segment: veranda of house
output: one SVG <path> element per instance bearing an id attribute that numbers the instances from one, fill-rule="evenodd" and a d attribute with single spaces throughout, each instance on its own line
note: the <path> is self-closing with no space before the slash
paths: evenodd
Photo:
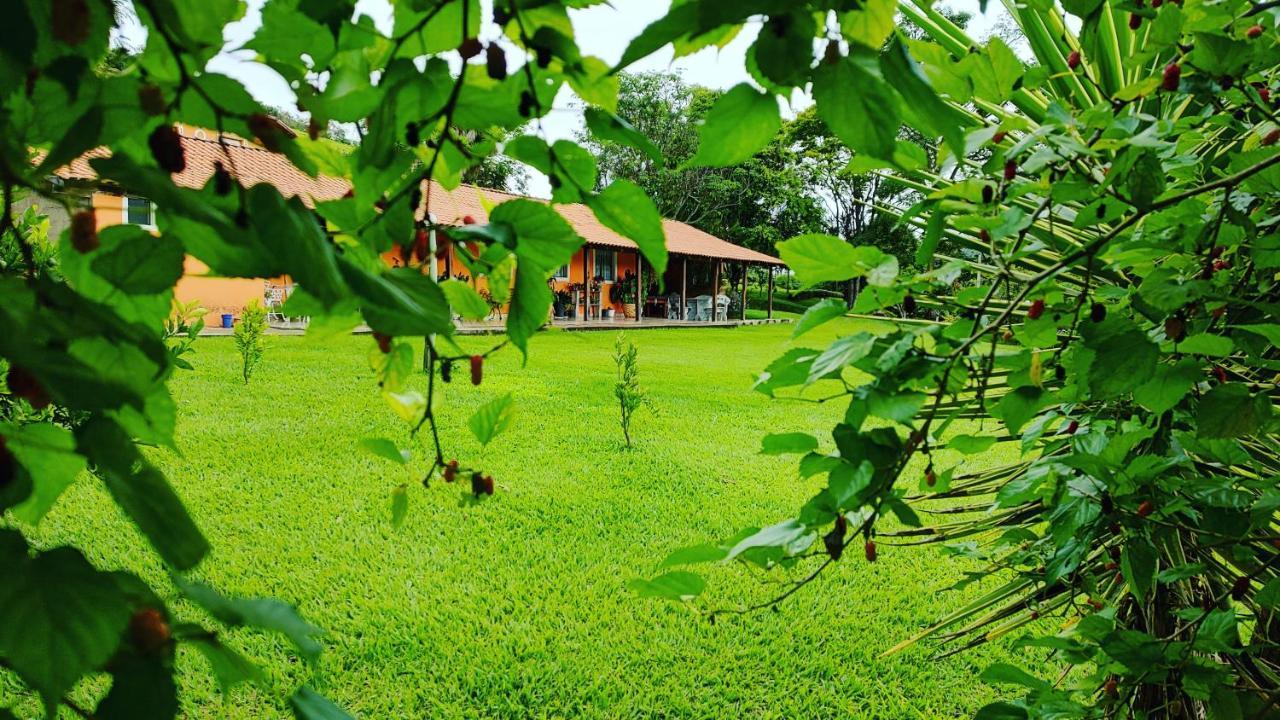
<path id="1" fill-rule="evenodd" d="M 772 317 L 773 274 L 783 264 L 776 258 L 730 243 L 678 221 L 663 220 L 670 262 L 661 279 L 640 257 L 636 244 L 600 223 L 588 207 L 578 204 L 559 204 L 557 210 L 586 242 L 547 282 L 558 295 L 553 309 L 556 323 L 585 324 L 610 319 L 666 324 L 727 323 L 745 320 L 746 276 L 748 267 L 764 269 L 768 284 L 768 317 Z M 269 181 L 287 197 L 296 196 L 306 205 L 342 198 L 351 189 L 344 180 L 325 176 L 309 177 L 295 168 L 284 156 L 269 151 L 244 138 L 178 124 L 188 167 L 173 177 L 178 185 L 202 188 L 213 175 L 218 163 L 233 165 L 239 181 L 247 187 Z M 420 225 L 439 227 L 436 237 L 442 256 L 419 265 L 424 273 L 469 281 L 488 298 L 487 278 L 471 278 L 458 250 L 448 241 L 446 226 L 488 222 L 488 208 L 522 196 L 464 184 L 450 190 L 431 180 L 421 188 L 431 205 L 431 222 L 418 211 Z M 59 169 L 48 192 L 70 198 L 76 206 L 93 210 L 99 228 L 125 223 L 155 229 L 159 209 L 148 199 L 99 180 L 88 161 L 106 153 L 95 150 Z M 179 302 L 197 302 L 212 315 L 238 315 L 253 300 L 279 303 L 293 288 L 290 278 L 249 279 L 212 276 L 201 261 L 188 256 L 174 295 Z M 382 255 L 390 266 L 414 261 L 398 245 Z M 61 231 L 60 205 L 45 201 L 43 209 L 51 211 L 51 235 Z M 498 322 L 506 313 L 505 305 L 493 304 L 493 314 L 486 322 Z M 639 291 L 633 302 L 625 302 L 624 284 Z"/>

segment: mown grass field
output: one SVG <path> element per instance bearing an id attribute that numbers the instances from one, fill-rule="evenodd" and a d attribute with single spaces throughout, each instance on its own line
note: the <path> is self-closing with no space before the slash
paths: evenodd
<path id="1" fill-rule="evenodd" d="M 366 358 L 374 344 L 366 335 L 321 343 L 272 336 L 264 363 L 248 388 L 239 382 L 238 357 L 229 338 L 204 338 L 196 344 L 195 369 L 176 379 L 181 454 L 155 453 L 215 548 L 194 575 L 229 593 L 284 598 L 328 632 L 320 665 L 309 668 L 278 638 L 245 631 L 229 632 L 229 643 L 263 664 L 275 693 L 242 687 L 223 698 L 196 652 L 180 651 L 185 715 L 194 718 L 272 718 L 288 716 L 278 698 L 307 681 L 362 718 L 837 718 L 936 718 L 968 715 L 994 695 L 975 675 L 1005 650 L 990 648 L 938 662 L 922 647 L 883 659 L 880 653 L 961 602 L 968 595 L 937 592 L 960 576 L 961 566 L 937 550 L 883 547 L 874 565 L 855 555 L 774 611 L 708 622 L 683 606 L 638 599 L 623 587 L 628 579 L 648 574 L 670 550 L 785 518 L 818 487 L 818 479 L 798 481 L 793 458 L 759 456 L 760 438 L 768 432 L 802 430 L 825 436 L 842 408 L 769 399 L 749 389 L 754 375 L 785 348 L 790 326 L 632 331 L 654 408 L 635 420 L 636 448 L 624 449 L 612 394 L 614 332 L 547 332 L 536 338 L 527 368 L 512 350 L 491 361 L 481 387 L 458 381 L 447 387 L 441 412 L 447 448 L 492 470 L 498 494 L 475 506 L 462 504 L 459 486 L 418 486 L 421 463 L 411 473 L 358 449 L 359 438 L 383 436 L 406 442 L 406 431 L 377 394 Z M 98 486 L 83 478 L 34 533 L 41 545 L 71 542 L 91 549 L 98 565 L 128 569 L 163 582 L 163 568 Z M 475 406 L 510 390 L 519 404 L 516 425 L 481 454 L 464 423 Z M 707 601 L 721 607 L 762 599 L 772 590 L 743 568 L 711 567 Z M 16 702 L 22 717 L 38 715 L 37 705 L 8 678 L 0 680 L 0 706 Z M 390 491 L 411 481 L 409 518 L 398 530 L 390 524 Z M 804 340 L 812 346 L 854 326 L 834 324 Z M 478 348 L 494 338 L 468 338 L 465 345 Z"/>

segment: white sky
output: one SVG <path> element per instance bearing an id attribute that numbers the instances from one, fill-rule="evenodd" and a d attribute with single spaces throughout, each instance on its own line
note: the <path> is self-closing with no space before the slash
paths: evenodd
<path id="1" fill-rule="evenodd" d="M 650 23 L 663 16 L 669 6 L 669 0 L 613 0 L 610 4 L 570 11 L 576 32 L 576 39 L 583 53 L 600 57 L 612 65 L 618 60 L 631 39 Z M 260 25 L 260 9 L 266 0 L 248 0 L 249 9 L 243 19 L 228 26 L 225 33 L 226 49 L 210 63 L 208 69 L 234 77 L 242 82 L 255 98 L 267 105 L 292 109 L 295 103 L 294 95 L 284 80 L 267 67 L 254 62 L 252 52 L 235 50 L 251 37 Z M 749 79 L 745 66 L 745 52 L 754 39 L 758 29 L 749 26 L 726 47 L 718 51 L 710 49 L 674 61 L 669 47 L 633 65 L 632 70 L 678 70 L 691 83 L 718 89 L 726 89 Z M 581 114 L 572 108 L 573 98 L 566 87 L 541 125 L 550 138 L 570 137 L 581 124 Z M 949 0 L 948 6 L 968 11 L 974 16 L 967 29 L 973 37 L 984 38 L 1005 10 L 998 0 L 990 0 L 985 16 L 978 12 L 978 0 Z M 369 15 L 383 32 L 391 34 L 391 9 L 386 0 L 359 0 L 356 12 Z M 531 172 L 529 190 L 532 195 L 549 197 L 550 189 L 544 176 Z M 144 34 L 138 25 L 123 32 L 127 41 L 136 46 L 141 45 Z M 484 17 L 489 17 L 490 2 L 483 0 Z M 808 99 L 796 97 L 797 106 L 802 108 Z"/>

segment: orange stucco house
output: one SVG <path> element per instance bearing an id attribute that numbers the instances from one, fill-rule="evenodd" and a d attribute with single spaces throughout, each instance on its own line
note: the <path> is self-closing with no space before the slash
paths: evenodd
<path id="1" fill-rule="evenodd" d="M 624 307 L 613 298 L 615 284 L 629 273 L 638 274 L 643 292 L 637 316 L 679 317 L 694 295 L 715 295 L 726 263 L 769 267 L 770 311 L 771 307 L 773 269 L 784 265 L 778 259 L 728 242 L 680 222 L 664 219 L 667 247 L 670 254 L 663 298 L 652 297 L 657 284 L 647 264 L 641 266 L 637 245 L 601 224 L 586 205 L 562 204 L 555 207 L 586 242 L 569 263 L 555 273 L 550 282 L 555 290 L 575 290 L 575 301 L 568 306 L 575 318 L 584 320 L 598 315 L 602 309 L 612 309 L 621 317 Z M 173 176 L 177 185 L 194 188 L 203 187 L 215 171 L 215 162 L 225 161 L 224 146 L 245 187 L 266 181 L 276 186 L 283 195 L 299 197 L 306 205 L 342 197 L 350 188 L 345 180 L 323 176 L 312 178 L 296 169 L 285 157 L 238 136 L 224 135 L 220 143 L 215 131 L 177 125 L 186 158 L 186 170 Z M 77 195 L 76 203 L 93 209 L 99 228 L 124 222 L 154 229 L 157 213 L 164 212 L 148 199 L 99 181 L 87 160 L 105 153 L 95 150 L 59 169 L 52 180 L 55 192 Z M 288 278 L 243 279 L 212 276 L 203 264 L 188 255 L 184 274 L 174 292 L 180 302 L 197 301 L 213 314 L 237 314 L 249 301 L 262 300 L 269 286 L 288 286 Z M 487 207 L 521 196 L 465 184 L 451 191 L 433 182 L 430 188 L 424 186 L 435 221 L 442 225 L 461 225 L 467 216 L 482 224 L 488 221 Z M 464 265 L 450 252 L 434 264 L 437 275 L 455 277 L 467 275 Z M 45 203 L 42 209 L 51 214 L 51 235 L 56 236 L 68 220 L 57 203 Z M 600 290 L 588 305 L 583 278 L 596 279 Z M 400 253 L 396 249 L 384 255 L 388 264 L 400 263 Z M 679 306 L 669 313 L 665 306 L 679 295 Z M 485 290 L 483 278 L 478 281 L 477 289 Z"/>

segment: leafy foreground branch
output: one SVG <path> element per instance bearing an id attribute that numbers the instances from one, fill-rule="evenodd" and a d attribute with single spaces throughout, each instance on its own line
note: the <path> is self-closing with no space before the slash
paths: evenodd
<path id="1" fill-rule="evenodd" d="M 762 443 L 765 454 L 798 454 L 800 477 L 826 479 L 818 493 L 790 520 L 670 554 L 657 577 L 632 583 L 641 594 L 702 603 L 709 618 L 777 606 L 853 556 L 869 561 L 911 545 L 938 544 L 972 568 L 955 590 L 992 577 L 970 603 L 889 651 L 932 637 L 941 656 L 1001 638 L 1025 648 L 1035 667 L 993 666 L 982 679 L 1021 689 L 1021 697 L 983 707 L 979 717 L 1280 717 L 1280 631 L 1274 615 L 1280 603 L 1280 461 L 1276 411 L 1280 245 L 1276 231 L 1280 131 L 1270 95 L 1280 60 L 1272 9 L 1245 2 L 1143 5 L 1100 2 L 1055 6 L 1006 4 L 1035 57 L 1027 66 L 998 37 L 980 44 L 926 3 L 867 3 L 813 23 L 805 13 L 769 17 L 754 49 L 757 80 L 773 94 L 810 83 L 819 116 L 856 154 L 855 162 L 913 189 L 907 206 L 876 205 L 917 234 L 919 275 L 902 275 L 894 257 L 826 235 L 804 235 L 778 244 L 782 256 L 806 285 L 862 278 L 867 285 L 852 305 L 827 299 L 804 314 L 793 337 L 849 312 L 909 319 L 838 339 L 825 348 L 794 347 L 765 370 L 755 388 L 772 396 L 844 400 L 847 409 L 828 441 L 805 433 L 770 434 Z M 732 560 L 785 575 L 781 592 L 737 607 L 704 600 L 705 580 L 680 566 Z M 700 23 L 692 34 L 663 20 L 644 31 L 632 48 L 717 34 L 735 23 L 697 2 L 685 4 Z M 896 139 L 900 121 L 936 143 L 936 164 Z M 1011 465 L 970 470 L 997 443 L 1013 443 L 1022 457 Z M 828 41 L 822 58 L 797 64 L 815 37 Z M 894 28 L 895 11 L 924 32 L 913 40 Z M 713 109 L 702 132 L 705 144 L 722 132 Z"/>
<path id="2" fill-rule="evenodd" d="M 175 404 L 167 383 L 187 362 L 200 323 L 190 306 L 169 312 L 188 254 L 219 277 L 291 278 L 297 287 L 282 312 L 311 318 L 317 332 L 346 332 L 362 322 L 373 330 L 371 361 L 380 395 L 403 422 L 400 438 L 363 438 L 359 446 L 406 469 L 415 480 L 390 489 L 392 521 L 399 522 L 408 510 L 411 486 L 470 477 L 465 495 L 477 502 L 499 486 L 475 461 L 448 459 L 438 428 L 444 386 L 465 363 L 473 386 L 483 383 L 486 358 L 510 344 L 526 354 L 530 338 L 547 319 L 552 299 L 546 280 L 584 243 L 552 205 L 521 199 L 494 209 L 487 224 L 442 225 L 432 203 L 432 188 L 456 189 L 464 173 L 500 152 L 492 141 L 533 123 L 535 131 L 510 140 L 508 154 L 551 175 L 557 202 L 584 202 L 606 225 L 635 240 L 659 274 L 666 266 L 661 217 L 636 186 L 620 182 L 597 191 L 594 159 L 572 141 L 545 142 L 538 121 L 565 85 L 588 105 L 598 139 L 645 147 L 643 138 L 615 115 L 617 80 L 603 61 L 580 53 L 564 3 L 495 3 L 490 14 L 475 0 L 394 3 L 392 33 L 382 34 L 346 0 L 316 4 L 271 0 L 261 5 L 262 24 L 243 47 L 292 86 L 309 121 L 307 134 L 299 137 L 267 113 L 238 81 L 205 68 L 223 48 L 225 28 L 245 15 L 245 3 L 186 0 L 21 0 L 8 4 L 0 45 L 0 369 L 6 377 L 0 407 L 0 662 L 47 710 L 103 719 L 175 717 L 181 707 L 174 660 L 179 645 L 203 653 L 222 690 L 249 682 L 300 718 L 339 718 L 347 715 L 306 685 L 283 687 L 225 641 L 220 628 L 250 626 L 285 636 L 312 678 L 321 632 L 275 600 L 232 597 L 195 580 L 211 547 L 155 461 L 155 452 L 175 451 Z M 108 568 L 123 562 L 108 548 L 48 547 L 39 521 L 81 475 L 100 483 L 153 547 L 172 581 L 153 582 Z M 48 182 L 69 162 L 89 167 L 103 187 L 145 197 L 160 207 L 155 231 L 128 225 L 98 226 L 99 218 Z M 288 197 L 267 181 L 250 185 L 231 147 L 245 144 L 285 157 L 302 174 L 344 180 L 351 192 L 338 199 Z M 487 284 L 491 299 L 509 306 L 507 338 L 485 353 L 467 354 L 453 343 L 454 319 L 489 313 L 476 284 L 437 280 L 436 263 L 451 248 L 475 283 Z M 467 424 L 483 445 L 513 422 L 512 397 L 506 394 L 480 407 Z M 194 167 L 175 122 L 215 136 L 220 154 L 212 167 Z M 246 384 L 262 352 L 257 314 L 238 329 Z M 356 124 L 361 142 L 349 153 L 337 152 L 319 136 L 333 122 Z M 44 241 L 47 222 L 22 204 L 62 205 L 69 226 L 53 244 Z M 111 47 L 111 38 L 136 16 L 147 38 L 134 55 Z M 426 337 L 426 393 L 410 387 L 416 365 L 407 340 Z M 171 608 L 183 599 L 203 611 L 201 624 L 179 623 Z"/>

